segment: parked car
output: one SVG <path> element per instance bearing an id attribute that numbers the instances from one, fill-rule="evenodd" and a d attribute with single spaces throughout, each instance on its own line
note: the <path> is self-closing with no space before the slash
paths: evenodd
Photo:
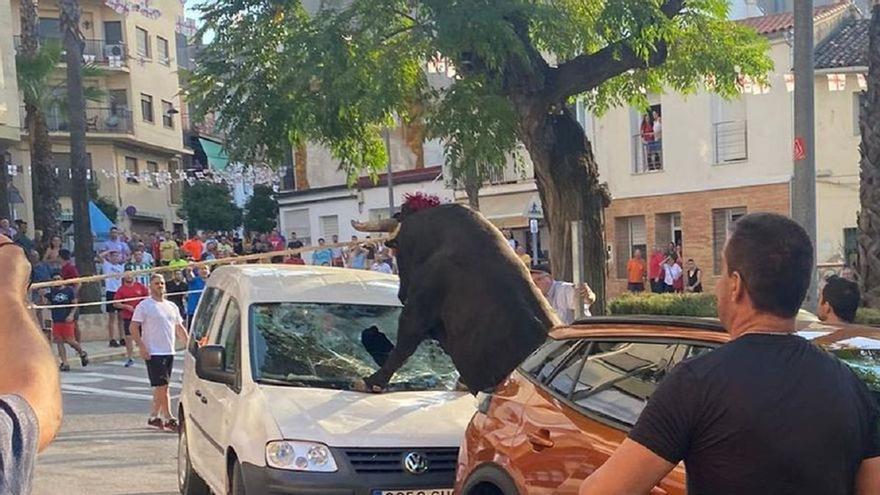
<path id="1" fill-rule="evenodd" d="M 728 341 L 729 337 L 716 320 L 652 317 L 591 318 L 551 333 L 549 341 L 534 353 L 493 393 L 478 396 L 478 409 L 466 431 L 459 459 L 455 494 L 461 495 L 498 495 L 577 494 L 581 482 L 611 456 L 635 423 L 657 385 L 670 370 L 682 360 L 708 352 Z M 800 335 L 822 346 L 849 364 L 876 394 L 880 395 L 880 329 L 855 326 L 833 327 L 814 322 L 801 322 Z M 683 495 L 686 491 L 684 465 L 679 463 L 650 494 Z"/>
<path id="2" fill-rule="evenodd" d="M 353 381 L 374 372 L 396 338 L 397 322 L 401 307 L 397 297 L 398 281 L 394 276 L 365 271 L 289 265 L 244 265 L 220 267 L 211 275 L 194 318 L 185 365 L 179 408 L 178 477 L 182 494 L 242 494 L 307 493 L 359 495 L 451 495 L 460 440 L 474 411 L 474 397 L 455 389 L 458 377 L 450 360 L 436 344 L 425 343 L 395 376 L 385 394 L 366 394 L 353 391 Z"/>

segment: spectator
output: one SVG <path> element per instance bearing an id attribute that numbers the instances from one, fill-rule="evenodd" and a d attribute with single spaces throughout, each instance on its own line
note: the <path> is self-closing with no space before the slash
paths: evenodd
<path id="1" fill-rule="evenodd" d="M 513 235 L 511 231 L 507 229 L 506 229 L 502 231 L 504 237 L 507 243 L 513 251 L 514 250 L 515 250 L 517 246 L 517 242 L 516 241 L 513 237 Z"/>
<path id="2" fill-rule="evenodd" d="M 14 238 L 14 242 L 23 248 L 25 252 L 29 252 L 35 249 L 35 244 L 32 239 L 28 237 L 27 232 L 28 225 L 27 222 L 21 219 L 15 220 L 17 234 Z"/>
<path id="3" fill-rule="evenodd" d="M 228 237 L 222 237 L 219 242 L 217 246 L 217 254 L 218 258 L 227 258 L 233 256 L 235 253 L 231 242 L 230 242 Z"/>
<path id="4" fill-rule="evenodd" d="M 348 264 L 349 268 L 354 269 L 363 270 L 367 269 L 367 258 L 366 260 L 367 253 L 361 244 L 356 242 L 351 246 L 348 256 Z M 356 241 L 357 237 L 352 236 Z"/>
<path id="5" fill-rule="evenodd" d="M 325 245 L 325 240 L 322 238 L 318 238 L 318 250 L 314 251 L 312 258 L 312 264 L 318 266 L 330 266 L 332 259 L 332 253 L 330 249 L 324 247 Z"/>
<path id="6" fill-rule="evenodd" d="M 567 325 L 573 324 L 575 317 L 575 310 L 577 302 L 578 291 L 584 300 L 584 316 L 590 316 L 589 307 L 595 302 L 596 296 L 586 283 L 579 288 L 572 283 L 553 280 L 548 268 L 544 266 L 539 266 L 529 271 L 533 281 L 548 301 L 562 322 Z"/>
<path id="7" fill-rule="evenodd" d="M 192 233 L 189 240 L 183 244 L 182 248 L 188 255 L 192 259 L 198 261 L 202 259 L 205 246 L 199 234 L 197 233 Z"/>
<path id="8" fill-rule="evenodd" d="M 208 261 L 217 259 L 217 246 L 216 241 L 210 240 L 206 243 L 206 247 L 203 253 L 202 258 L 198 261 Z"/>
<path id="9" fill-rule="evenodd" d="M 61 271 L 62 278 L 65 280 L 79 278 L 80 274 L 74 262 L 73 264 L 70 250 L 65 249 L 60 249 L 59 256 L 62 261 Z"/>
<path id="10" fill-rule="evenodd" d="M 649 262 L 648 275 L 650 279 L 651 287 L 651 291 L 654 293 L 660 293 L 665 292 L 664 279 L 664 272 L 662 266 L 665 257 L 662 253 L 660 247 L 655 247 L 653 253 Z"/>
<path id="11" fill-rule="evenodd" d="M 106 252 L 114 251 L 118 253 L 122 262 L 127 261 L 130 256 L 131 251 L 129 245 L 121 239 L 120 232 L 116 226 L 110 228 L 109 236 L 109 240 L 104 242 L 103 249 Z"/>
<path id="12" fill-rule="evenodd" d="M 48 264 L 40 260 L 39 253 L 35 250 L 30 251 L 31 273 L 31 284 L 51 281 L 53 277 L 53 271 Z M 43 298 L 51 291 L 48 289 L 41 289 L 38 291 L 34 290 L 30 292 L 31 298 L 31 302 L 38 305 L 44 302 Z M 38 323 L 42 325 L 44 329 L 51 330 L 51 325 L 46 326 L 46 320 L 44 320 L 42 309 L 35 309 L 35 314 Z"/>
<path id="13" fill-rule="evenodd" d="M 28 281 L 29 265 L 21 250 L 7 247 L 15 244 L 7 237 L 0 237 L 0 290 L 3 302 L 3 318 L 0 322 L 0 361 L 3 371 L 0 375 L 0 494 L 30 494 L 35 457 L 38 451 L 49 445 L 60 427 L 62 416 L 61 394 L 57 364 L 26 305 L 25 287 Z"/>
<path id="14" fill-rule="evenodd" d="M 861 300 L 861 294 L 857 283 L 837 276 L 831 276 L 826 281 L 820 295 L 818 310 L 818 316 L 821 321 L 832 324 L 838 324 L 853 323 Z"/>
<path id="15" fill-rule="evenodd" d="M 65 372 L 70 371 L 65 344 L 70 345 L 77 353 L 84 368 L 89 364 L 88 355 L 76 340 L 75 335 L 75 322 L 78 312 L 76 307 L 61 307 L 57 308 L 53 306 L 67 306 L 77 303 L 77 297 L 73 288 L 69 286 L 56 286 L 51 289 L 48 298 L 48 304 L 52 306 L 52 332 L 54 340 L 57 344 L 58 354 L 61 361 L 60 371 Z M 60 273 L 53 274 L 53 280 L 62 280 Z"/>
<path id="16" fill-rule="evenodd" d="M 383 255 L 379 255 L 376 260 L 371 266 L 371 271 L 389 274 L 393 274 L 393 270 L 389 262 L 387 257 Z"/>
<path id="17" fill-rule="evenodd" d="M 135 248 L 132 252 L 132 258 L 137 250 L 142 253 L 142 259 L 143 263 L 149 264 L 151 267 L 155 265 L 155 259 L 148 248 L 148 245 L 143 242 L 138 241 Z"/>
<path id="18" fill-rule="evenodd" d="M 662 264 L 662 266 L 664 273 L 664 285 L 663 292 L 671 293 L 675 293 L 675 284 L 682 276 L 682 271 L 681 267 L 678 263 L 677 255 L 673 254 L 671 255 L 667 255 Z"/>
<path id="19" fill-rule="evenodd" d="M 206 280 L 210 273 L 210 269 L 206 266 L 199 266 L 188 272 L 187 279 L 188 284 L 187 305 L 187 309 L 188 325 L 191 325 L 201 296 L 206 284 Z"/>
<path id="20" fill-rule="evenodd" d="M 60 251 L 62 248 L 62 241 L 61 237 L 56 235 L 51 238 L 50 243 L 46 248 L 43 257 L 43 261 L 50 265 L 53 268 L 59 268 L 61 264 L 60 255 Z"/>
<path id="21" fill-rule="evenodd" d="M 244 246 L 241 238 L 237 233 L 233 239 L 232 245 L 234 254 L 240 256 L 245 254 Z"/>
<path id="22" fill-rule="evenodd" d="M 532 259 L 530 255 L 526 251 L 525 247 L 520 245 L 521 246 L 517 246 L 515 251 L 519 259 L 524 263 L 527 268 L 530 268 L 532 264 Z"/>
<path id="23" fill-rule="evenodd" d="M 189 263 L 182 258 L 182 253 L 181 249 L 176 249 L 174 254 L 174 258 L 170 261 L 168 266 L 174 268 L 179 269 L 183 269 L 187 267 Z"/>
<path id="24" fill-rule="evenodd" d="M 331 266 L 338 267 L 345 267 L 344 261 L 343 248 L 338 246 L 331 248 Z M 339 244 L 339 240 L 338 235 L 334 234 L 332 237 L 332 244 L 337 245 Z"/>
<path id="25" fill-rule="evenodd" d="M 126 240 L 130 250 L 129 255 L 137 249 L 138 245 L 141 241 L 140 236 L 137 232 L 132 232 L 127 238 Z"/>
<path id="26" fill-rule="evenodd" d="M 651 121 L 651 117 L 647 112 L 642 115 L 642 121 L 640 127 L 640 134 L 642 141 L 646 146 L 647 150 L 647 144 L 654 141 L 653 126 Z"/>
<path id="27" fill-rule="evenodd" d="M 3 217 L 0 221 L 0 235 L 4 235 L 10 239 L 14 239 L 17 234 L 17 230 L 11 227 L 9 219 Z"/>
<path id="28" fill-rule="evenodd" d="M 296 253 L 287 257 L 284 262 L 285 264 L 298 265 L 305 265 L 305 262 L 300 253 Z"/>
<path id="29" fill-rule="evenodd" d="M 178 249 L 177 243 L 166 233 L 159 237 L 159 253 L 160 265 L 165 266 L 169 265 L 171 261 L 175 258 L 175 254 Z"/>
<path id="30" fill-rule="evenodd" d="M 290 235 L 287 245 L 288 250 L 289 249 L 297 249 L 294 245 L 298 243 L 300 248 L 301 246 L 302 248 L 302 242 L 300 242 L 297 238 L 296 232 L 291 232 Z"/>
<path id="31" fill-rule="evenodd" d="M 167 299 L 174 303 L 178 308 L 182 318 L 186 318 L 187 313 L 185 303 L 187 292 L 189 290 L 187 282 L 181 270 L 175 270 L 172 274 L 172 279 L 166 282 Z"/>
<path id="32" fill-rule="evenodd" d="M 270 246 L 271 251 L 283 251 L 286 242 L 283 236 L 279 232 L 277 228 L 273 228 L 270 235 L 268 237 L 268 242 Z"/>
<path id="33" fill-rule="evenodd" d="M 153 266 L 147 259 L 147 253 L 144 252 L 141 243 L 138 248 L 134 251 L 130 261 L 125 264 L 125 271 L 134 271 L 149 270 L 153 268 Z M 148 286 L 150 277 L 150 273 L 145 273 L 143 274 L 135 275 L 135 280 L 144 287 Z"/>
<path id="34" fill-rule="evenodd" d="M 122 284 L 115 294 L 114 302 L 114 306 L 119 312 L 123 327 L 124 342 L 126 350 L 126 358 L 125 367 L 130 367 L 134 364 L 133 357 L 133 346 L 130 328 L 131 322 L 136 306 L 145 298 L 150 294 L 147 287 L 130 275 L 124 275 Z M 133 298 L 139 298 L 132 301 L 124 301 Z"/>
<path id="35" fill-rule="evenodd" d="M 692 258 L 687 260 L 687 284 L 685 287 L 685 292 L 694 293 L 699 293 L 703 292 L 702 281 L 702 271 L 696 264 Z"/>
<path id="36" fill-rule="evenodd" d="M 115 298 L 115 294 L 121 285 L 121 279 L 117 276 L 108 278 L 104 280 L 105 290 L 105 299 L 107 303 L 105 309 L 108 316 L 107 321 L 107 327 L 109 339 L 109 347 L 120 347 L 120 342 L 116 338 L 120 335 L 119 328 L 120 327 L 118 312 L 113 303 Z M 107 275 L 120 274 L 125 271 L 125 265 L 121 262 L 121 257 L 118 251 L 105 251 L 99 255 L 102 260 L 102 274 Z"/>
<path id="37" fill-rule="evenodd" d="M 635 293 L 639 293 L 645 291 L 646 268 L 641 249 L 635 249 L 632 258 L 628 261 L 627 266 L 628 291 Z"/>

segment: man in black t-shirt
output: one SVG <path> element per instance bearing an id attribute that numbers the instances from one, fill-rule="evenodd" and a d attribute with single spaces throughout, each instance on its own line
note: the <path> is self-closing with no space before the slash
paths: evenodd
<path id="1" fill-rule="evenodd" d="M 188 284 L 181 271 L 175 271 L 171 280 L 166 282 L 167 299 L 175 304 L 178 308 L 182 317 L 186 319 L 186 311 L 184 303 L 184 299 L 187 295 L 183 293 L 188 292 Z"/>
<path id="2" fill-rule="evenodd" d="M 681 460 L 686 464 L 688 495 L 780 494 L 855 495 L 880 494 L 880 413 L 869 391 L 845 364 L 794 333 L 796 316 L 810 284 L 814 264 L 812 243 L 804 230 L 788 218 L 773 214 L 752 214 L 738 219 L 722 254 L 722 274 L 716 286 L 719 317 L 733 340 L 711 352 L 681 363 L 660 383 L 628 437 L 608 461 L 581 485 L 580 495 L 646 494 Z"/>

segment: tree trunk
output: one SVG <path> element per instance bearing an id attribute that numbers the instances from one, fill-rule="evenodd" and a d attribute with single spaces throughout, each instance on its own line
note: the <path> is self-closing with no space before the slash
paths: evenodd
<path id="1" fill-rule="evenodd" d="M 7 146 L 3 144 L 0 144 L 0 218 L 5 218 L 11 220 L 9 188 L 11 183 L 8 166 L 5 156 L 6 156 Z"/>
<path id="2" fill-rule="evenodd" d="M 482 184 L 479 172 L 469 166 L 464 175 L 464 186 L 468 199 L 468 203 L 471 208 L 477 211 L 480 211 L 479 194 Z"/>
<path id="3" fill-rule="evenodd" d="M 862 140 L 860 148 L 861 155 L 860 170 L 860 195 L 861 209 L 858 221 L 859 231 L 858 246 L 859 250 L 858 271 L 864 302 L 871 307 L 880 308 L 880 4 L 873 6 L 873 13 L 869 33 L 869 72 L 867 78 L 868 85 L 860 115 L 860 127 Z"/>
<path id="4" fill-rule="evenodd" d="M 42 232 L 42 240 L 50 239 L 59 232 L 60 205 L 58 201 L 59 183 L 52 162 L 52 153 L 46 116 L 40 102 L 27 97 L 25 101 L 26 125 L 28 132 L 31 169 L 32 205 L 34 217 L 34 230 Z M 38 5 L 36 0 L 20 0 L 21 20 L 21 56 L 26 59 L 32 59 L 37 56 L 39 49 L 38 26 Z"/>
<path id="5" fill-rule="evenodd" d="M 83 276 L 93 275 L 95 271 L 93 241 L 89 212 L 88 161 L 86 150 L 86 131 L 85 98 L 82 79 L 83 49 L 82 35 L 79 29 L 80 11 L 77 0 L 62 0 L 59 5 L 61 10 L 61 24 L 66 54 L 68 107 L 70 132 L 70 158 L 72 177 L 71 197 L 72 201 L 74 236 L 74 252 L 77 268 Z"/>
<path id="6" fill-rule="evenodd" d="M 557 114 L 549 114 L 542 105 L 522 118 L 520 134 L 534 165 L 537 185 L 551 239 L 550 248 L 551 269 L 555 279 L 571 281 L 573 271 L 571 227 L 571 221 L 581 221 L 585 280 L 597 295 L 597 299 L 590 309 L 594 315 L 605 314 L 605 281 L 606 255 L 603 226 L 603 211 L 610 199 L 607 189 L 598 182 L 598 170 L 589 141 L 573 115 L 567 109 Z"/>

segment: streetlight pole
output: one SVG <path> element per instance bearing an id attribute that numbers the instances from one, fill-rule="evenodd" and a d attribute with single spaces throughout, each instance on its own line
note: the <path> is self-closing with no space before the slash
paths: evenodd
<path id="1" fill-rule="evenodd" d="M 395 214 L 395 207 L 392 172 L 392 164 L 390 140 L 390 131 L 387 127 L 383 130 L 387 159 L 387 181 L 389 204 L 389 218 L 393 218 Z"/>
<path id="2" fill-rule="evenodd" d="M 816 253 L 816 193 L 814 107 L 814 69 L 813 0 L 796 0 L 794 4 L 794 28 L 793 59 L 795 84 L 794 93 L 794 154 L 793 175 L 791 187 L 791 217 L 807 231 Z M 814 270 L 812 275 L 810 288 L 804 303 L 808 310 L 815 311 L 817 304 L 817 278 Z"/>

